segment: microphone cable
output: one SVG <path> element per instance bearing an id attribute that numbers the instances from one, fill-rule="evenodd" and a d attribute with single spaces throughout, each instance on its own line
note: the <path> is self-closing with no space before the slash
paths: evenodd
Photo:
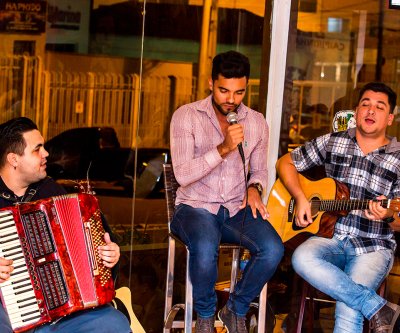
<path id="1" fill-rule="evenodd" d="M 244 199 L 245 199 L 244 211 L 241 223 L 239 241 L 239 258 L 238 267 L 240 272 L 240 266 L 241 258 L 244 252 L 244 249 L 242 249 L 242 242 L 244 225 L 246 218 L 247 214 L 248 202 L 248 194 L 247 177 L 245 159 L 242 143 L 238 143 L 238 149 L 242 162 L 243 169 L 243 173 L 245 188 L 245 195 Z M 229 112 L 227 116 L 227 120 L 230 125 L 234 124 L 238 124 L 236 112 Z M 232 301 L 233 309 L 232 309 L 237 319 L 236 309 L 234 301 Z M 234 292 L 238 281 L 238 273 L 235 278 L 235 285 Z M 245 266 L 240 276 L 241 280 L 243 277 L 243 273 L 246 267 Z M 236 325 L 237 327 L 237 322 Z"/>
<path id="2" fill-rule="evenodd" d="M 248 194 L 247 177 L 245 159 L 242 143 L 239 143 L 238 146 L 239 153 L 241 157 L 243 169 L 243 173 L 245 186 L 245 198 L 244 196 L 245 201 L 243 218 L 242 218 L 240 231 L 239 242 L 239 269 L 240 267 L 241 251 L 244 225 L 246 218 L 247 214 L 248 202 Z M 227 114 L 226 118 L 228 122 L 230 125 L 237 124 L 238 124 L 237 115 L 237 113 L 232 111 Z M 237 282 L 237 275 L 236 277 L 235 286 Z"/>
<path id="3" fill-rule="evenodd" d="M 242 246 L 242 242 L 244 226 L 246 220 L 248 204 L 248 195 L 247 176 L 245 162 L 246 161 L 242 160 L 243 172 L 244 179 L 245 185 L 245 198 L 244 196 L 245 201 L 244 208 L 244 212 L 243 217 L 241 223 L 239 241 L 239 268 L 240 270 L 241 250 Z M 237 282 L 237 275 L 236 277 L 236 284 Z"/>

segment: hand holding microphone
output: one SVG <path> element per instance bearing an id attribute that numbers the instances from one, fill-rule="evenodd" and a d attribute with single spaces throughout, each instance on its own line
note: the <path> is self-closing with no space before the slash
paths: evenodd
<path id="1" fill-rule="evenodd" d="M 226 118 L 227 118 L 228 123 L 231 125 L 238 124 L 237 117 L 237 113 L 235 112 L 229 112 Z M 244 154 L 243 147 L 241 142 L 239 142 L 237 146 L 238 149 L 242 160 L 243 164 L 245 163 L 245 159 Z"/>

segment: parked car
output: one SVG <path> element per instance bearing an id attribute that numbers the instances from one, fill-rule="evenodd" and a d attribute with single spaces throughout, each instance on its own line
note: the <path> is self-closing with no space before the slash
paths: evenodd
<path id="1" fill-rule="evenodd" d="M 162 164 L 168 161 L 169 155 L 169 150 L 164 148 L 141 148 L 135 149 L 121 148 L 115 132 L 112 128 L 102 127 L 87 127 L 67 130 L 56 136 L 45 143 L 45 147 L 49 154 L 47 161 L 47 169 L 48 175 L 59 181 L 70 191 L 74 191 L 75 182 L 82 180 L 89 180 L 96 193 L 100 195 L 109 195 L 125 197 L 133 197 L 133 191 L 134 175 L 137 174 L 135 197 L 146 198 L 163 198 Z"/>
<path id="2" fill-rule="evenodd" d="M 100 203 L 101 208 L 112 228 L 129 232 L 133 223 L 141 242 L 158 242 L 167 237 L 167 219 L 162 170 L 162 164 L 169 161 L 169 150 L 164 148 L 141 148 L 135 149 L 121 148 L 115 132 L 112 128 L 96 127 L 70 129 L 61 133 L 45 143 L 45 147 L 49 154 L 47 161 L 47 174 L 65 187 L 68 192 L 77 192 L 79 188 L 78 184 L 88 180 Z M 131 211 L 135 212 L 133 222 Z M 151 230 L 163 230 L 157 233 Z"/>

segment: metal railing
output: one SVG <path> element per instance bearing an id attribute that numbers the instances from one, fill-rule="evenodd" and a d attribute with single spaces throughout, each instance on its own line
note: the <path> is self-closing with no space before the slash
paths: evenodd
<path id="1" fill-rule="evenodd" d="M 80 72 L 61 72 L 44 71 L 40 57 L 11 56 L 9 57 L 0 57 L 0 111 L 0 124 L 16 116 L 27 116 L 36 122 L 41 130 L 46 140 L 69 128 L 92 126 L 110 126 L 116 130 L 121 146 L 167 147 L 169 143 L 169 131 L 168 124 L 173 112 L 178 106 L 193 101 L 193 82 L 192 78 L 152 76 L 144 77 L 142 83 L 142 92 L 139 91 L 139 76 L 135 74 L 128 74 Z"/>
<path id="2" fill-rule="evenodd" d="M 134 135 L 135 128 L 134 115 L 138 114 L 138 108 L 137 97 L 139 93 L 139 75 L 98 74 L 89 72 L 85 73 L 61 72 L 45 72 L 43 74 L 43 97 L 42 130 L 45 138 L 50 138 L 65 130 L 77 127 L 106 126 L 113 127 L 116 131 L 122 146 L 130 146 Z"/>
<path id="3" fill-rule="evenodd" d="M 148 76 L 143 78 L 140 91 L 140 77 L 136 74 L 128 74 L 81 72 L 57 72 L 43 71 L 42 60 L 38 57 L 16 56 L 0 57 L 0 119 L 0 123 L 17 116 L 26 116 L 36 121 L 46 140 L 67 129 L 88 126 L 110 126 L 116 130 L 122 147 L 169 147 L 169 125 L 173 112 L 181 105 L 193 101 L 196 89 L 196 82 L 193 78 L 174 76 Z M 314 101 L 327 104 L 329 110 L 328 119 L 332 120 L 333 114 L 332 106 L 337 99 L 344 96 L 349 87 L 349 83 L 312 81 L 293 81 L 290 112 L 296 115 L 300 129 L 304 112 L 304 105 L 310 104 Z M 259 80 L 251 79 L 244 100 L 245 105 L 257 108 L 259 91 Z M 398 84 L 391 84 L 397 92 L 400 88 Z M 397 126 L 392 131 L 398 132 Z"/>
<path id="4" fill-rule="evenodd" d="M 45 138 L 50 138 L 69 128 L 89 126 L 109 126 L 114 128 L 120 141 L 121 146 L 162 147 L 167 147 L 169 143 L 169 130 L 166 124 L 177 104 L 190 102 L 193 97 L 191 84 L 189 87 L 187 78 L 150 76 L 144 78 L 142 84 L 142 92 L 139 91 L 139 76 L 135 74 L 125 75 L 110 73 L 93 73 L 43 72 L 43 134 Z M 173 86 L 174 94 L 170 93 Z"/>
<path id="5" fill-rule="evenodd" d="M 37 121 L 38 111 L 40 108 L 38 96 L 41 83 L 39 74 L 42 69 L 42 63 L 41 59 L 37 57 L 17 56 L 9 56 L 7 57 L 0 57 L 0 121 L 1 123 L 19 115 L 28 117 Z"/>

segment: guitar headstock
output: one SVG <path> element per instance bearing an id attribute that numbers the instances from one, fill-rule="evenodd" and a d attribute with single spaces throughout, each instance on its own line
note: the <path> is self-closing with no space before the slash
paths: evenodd
<path id="1" fill-rule="evenodd" d="M 93 189 L 90 183 L 86 180 L 68 180 L 70 179 L 64 180 L 65 179 L 61 180 L 57 180 L 57 183 L 61 185 L 66 188 L 67 192 L 80 193 L 82 193 L 94 195 L 96 194 L 93 190 Z M 72 192 L 71 188 L 75 189 Z"/>
<path id="2" fill-rule="evenodd" d="M 80 181 L 76 181 L 76 187 L 78 188 L 79 192 L 80 193 L 84 193 L 88 194 L 95 195 L 95 193 L 92 188 L 90 182 L 87 180 L 78 180 Z"/>

